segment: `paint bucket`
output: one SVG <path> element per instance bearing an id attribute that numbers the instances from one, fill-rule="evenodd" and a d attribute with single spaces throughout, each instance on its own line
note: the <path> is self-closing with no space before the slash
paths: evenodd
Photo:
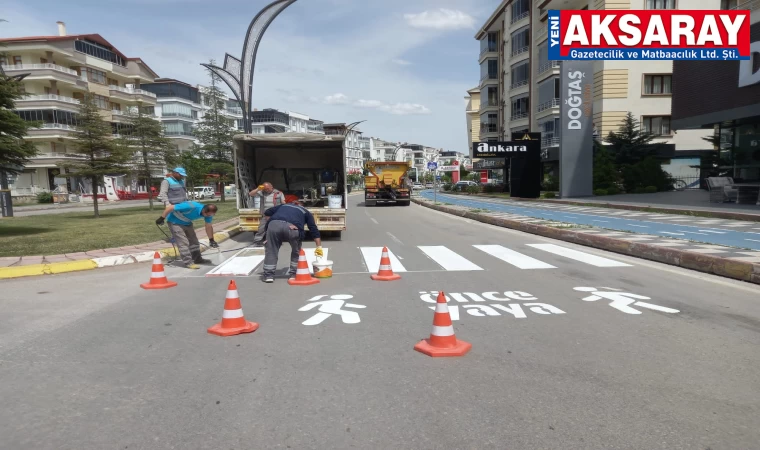
<path id="1" fill-rule="evenodd" d="M 329 260 L 325 260 L 321 258 L 317 258 L 313 263 L 314 273 L 314 278 L 332 278 L 332 270 L 333 262 Z"/>
<path id="2" fill-rule="evenodd" d="M 342 196 L 340 195 L 330 195 L 328 198 L 328 208 L 333 209 L 340 209 L 342 206 Z"/>

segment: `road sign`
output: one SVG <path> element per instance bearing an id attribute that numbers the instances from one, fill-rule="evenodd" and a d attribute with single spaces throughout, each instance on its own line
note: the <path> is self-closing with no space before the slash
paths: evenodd
<path id="1" fill-rule="evenodd" d="M 437 162 L 428 162 L 427 165 L 428 170 L 433 170 L 437 169 Z"/>

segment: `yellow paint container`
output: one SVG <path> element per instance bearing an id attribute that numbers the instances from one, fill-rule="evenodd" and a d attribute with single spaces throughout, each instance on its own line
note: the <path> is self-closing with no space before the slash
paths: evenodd
<path id="1" fill-rule="evenodd" d="M 328 260 L 322 260 L 318 259 L 313 263 L 314 273 L 314 278 L 328 278 L 332 277 L 332 270 L 333 262 Z"/>

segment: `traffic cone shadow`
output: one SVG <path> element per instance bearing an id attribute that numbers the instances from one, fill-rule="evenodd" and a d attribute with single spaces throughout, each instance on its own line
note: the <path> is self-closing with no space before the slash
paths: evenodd
<path id="1" fill-rule="evenodd" d="M 305 253 L 303 249 L 301 249 L 299 254 L 299 258 L 296 272 L 295 277 L 288 280 L 288 284 L 293 285 L 311 285 L 320 283 L 320 281 L 312 276 L 309 270 L 307 261 Z"/>
<path id="2" fill-rule="evenodd" d="M 153 290 L 158 289 L 165 289 L 177 286 L 177 283 L 168 280 L 165 274 L 160 252 L 155 252 L 151 275 L 149 282 L 140 285 L 141 288 Z"/>
<path id="3" fill-rule="evenodd" d="M 454 331 L 444 292 L 439 292 L 434 315 L 433 328 L 429 339 L 425 339 L 416 344 L 413 348 L 417 351 L 432 357 L 443 357 L 462 356 L 466 354 L 472 347 L 470 343 L 463 341 L 457 340 Z"/>
<path id="4" fill-rule="evenodd" d="M 224 337 L 253 332 L 259 328 L 259 324 L 254 322 L 249 322 L 245 319 L 241 305 L 239 295 L 235 281 L 231 280 L 228 287 L 222 318 L 220 323 L 208 328 L 208 333 Z"/>
<path id="5" fill-rule="evenodd" d="M 383 247 L 379 269 L 377 274 L 371 275 L 371 279 L 377 281 L 390 281 L 397 280 L 401 278 L 401 276 L 393 272 L 389 255 L 387 247 Z"/>

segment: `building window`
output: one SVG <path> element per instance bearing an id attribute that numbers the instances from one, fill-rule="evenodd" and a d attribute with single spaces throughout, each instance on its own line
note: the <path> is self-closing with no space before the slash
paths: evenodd
<path id="1" fill-rule="evenodd" d="M 737 0 L 721 0 L 721 7 L 720 9 L 724 10 L 737 9 L 738 5 L 738 4 Z"/>
<path id="2" fill-rule="evenodd" d="M 166 136 L 193 136 L 193 131 L 191 123 L 182 122 L 163 122 Z"/>
<path id="3" fill-rule="evenodd" d="M 0 55 L 0 65 L 7 65 L 7 60 L 6 56 L 2 55 Z"/>
<path id="4" fill-rule="evenodd" d="M 667 9 L 671 10 L 676 9 L 676 0 L 646 0 L 646 9 L 652 9 L 667 10 Z"/>
<path id="5" fill-rule="evenodd" d="M 668 136 L 672 134 L 670 126 L 671 116 L 646 116 L 642 118 L 642 127 L 643 131 L 650 133 L 656 136 Z"/>
<path id="6" fill-rule="evenodd" d="M 538 85 L 538 95 L 537 112 L 541 112 L 547 109 L 554 107 L 559 106 L 560 88 L 560 78 L 555 76 L 545 80 Z"/>
<path id="7" fill-rule="evenodd" d="M 530 62 L 526 61 L 513 66 L 512 65 L 511 72 L 511 88 L 514 89 L 518 87 L 527 85 L 529 80 L 529 63 Z"/>
<path id="8" fill-rule="evenodd" d="M 481 81 L 488 79 L 498 79 L 498 59 L 487 59 L 480 65 L 481 69 Z"/>
<path id="9" fill-rule="evenodd" d="M 97 83 L 105 85 L 107 80 L 106 73 L 102 71 L 87 67 L 84 69 L 87 75 L 88 81 Z"/>
<path id="10" fill-rule="evenodd" d="M 527 118 L 529 114 L 529 99 L 527 95 L 519 97 L 515 97 L 511 99 L 511 120 L 518 120 Z"/>
<path id="11" fill-rule="evenodd" d="M 82 53 L 104 60 L 126 67 L 126 63 L 122 57 L 118 55 L 110 49 L 100 44 L 83 40 L 75 40 L 75 50 Z"/>
<path id="12" fill-rule="evenodd" d="M 494 107 L 499 105 L 499 98 L 498 87 L 493 87 L 489 86 L 484 93 L 486 94 L 483 99 L 483 107 Z"/>
<path id="13" fill-rule="evenodd" d="M 529 28 L 527 26 L 513 33 L 511 37 L 512 49 L 511 55 L 513 57 L 526 52 L 529 50 L 530 42 L 530 37 Z"/>
<path id="14" fill-rule="evenodd" d="M 21 56 L 15 56 L 13 57 L 14 65 L 20 65 L 22 64 L 22 60 Z"/>
<path id="15" fill-rule="evenodd" d="M 511 12 L 511 23 L 514 23 L 524 18 L 528 17 L 530 9 L 530 0 L 516 0 L 512 3 Z"/>
<path id="16" fill-rule="evenodd" d="M 147 106 L 149 107 L 141 107 L 141 110 L 142 114 L 150 116 L 155 116 L 155 107 L 151 106 Z"/>
<path id="17" fill-rule="evenodd" d="M 101 96 L 93 93 L 92 97 L 95 104 L 98 108 L 106 110 L 110 110 L 110 102 L 108 98 L 108 97 Z"/>
<path id="18" fill-rule="evenodd" d="M 111 106 L 111 110 L 116 111 L 121 111 L 121 106 L 120 104 L 111 102 L 110 104 Z"/>
<path id="19" fill-rule="evenodd" d="M 481 133 L 493 133 L 498 132 L 498 114 L 494 113 L 489 113 L 480 115 L 481 125 Z"/>
<path id="20" fill-rule="evenodd" d="M 480 40 L 481 55 L 487 52 L 494 52 L 498 51 L 498 32 L 489 32 L 486 38 Z"/>
<path id="21" fill-rule="evenodd" d="M 111 78 L 107 78 L 107 84 L 110 86 L 119 86 L 119 81 L 115 79 Z"/>
<path id="22" fill-rule="evenodd" d="M 671 83 L 672 79 L 672 75 L 644 75 L 643 95 L 668 95 L 672 94 Z"/>
<path id="23" fill-rule="evenodd" d="M 191 107 L 187 105 L 179 103 L 162 103 L 162 117 L 178 117 L 193 118 L 193 111 Z"/>

